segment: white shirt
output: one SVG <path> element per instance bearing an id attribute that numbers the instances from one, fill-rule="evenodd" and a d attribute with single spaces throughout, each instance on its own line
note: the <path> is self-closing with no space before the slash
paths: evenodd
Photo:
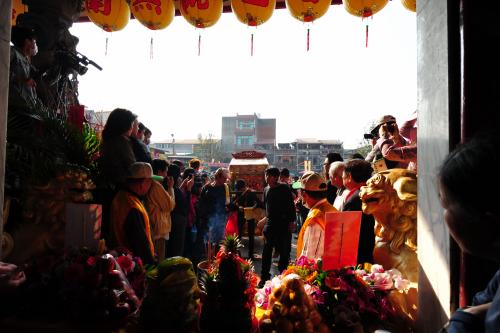
<path id="1" fill-rule="evenodd" d="M 341 194 L 336 196 L 333 205 L 338 211 L 340 211 L 342 206 L 343 206 L 345 199 L 349 192 L 350 191 L 344 188 Z"/>
<path id="2" fill-rule="evenodd" d="M 304 234 L 304 244 L 303 249 L 301 255 L 307 256 L 310 259 L 317 259 L 322 257 L 324 250 L 324 231 L 318 223 L 313 224 L 308 226 Z"/>

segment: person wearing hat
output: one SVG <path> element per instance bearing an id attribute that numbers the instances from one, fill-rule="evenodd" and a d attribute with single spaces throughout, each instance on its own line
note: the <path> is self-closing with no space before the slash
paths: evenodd
<path id="1" fill-rule="evenodd" d="M 407 145 L 407 140 L 400 134 L 398 126 L 396 122 L 396 118 L 390 115 L 384 115 L 379 121 L 376 127 L 371 131 L 378 131 L 379 137 L 374 147 L 376 154 L 375 159 L 377 160 L 383 158 L 387 169 L 398 168 L 407 168 L 409 162 L 404 155 L 396 154 L 395 151 L 399 148 L 403 147 Z M 383 170 L 375 170 L 379 172 Z M 368 162 L 375 162 L 373 160 Z"/>
<path id="2" fill-rule="evenodd" d="M 323 257 L 324 247 L 325 223 L 325 213 L 330 212 L 337 211 L 327 200 L 327 183 L 324 177 L 315 172 L 309 171 L 304 174 L 300 180 L 302 192 L 302 196 L 305 206 L 310 209 L 306 219 L 299 233 L 297 244 L 297 257 L 305 256 L 311 259 L 317 259 Z"/>
<path id="3" fill-rule="evenodd" d="M 11 36 L 12 43 L 10 61 L 10 75 L 9 104 L 35 104 L 37 100 L 36 87 L 36 83 L 32 75 L 35 70 L 31 62 L 31 58 L 37 54 L 38 50 L 35 33 L 33 29 L 16 25 L 12 27 Z"/>
<path id="4" fill-rule="evenodd" d="M 125 189 L 119 191 L 114 198 L 111 207 L 111 212 L 110 216 L 111 224 L 111 237 L 113 242 L 112 246 L 122 246 L 129 249 L 145 263 L 150 264 L 154 263 L 154 250 L 148 213 L 142 201 L 145 196 L 148 192 L 151 186 L 153 173 L 150 164 L 142 162 L 136 162 L 131 165 L 129 175 L 126 180 Z"/>

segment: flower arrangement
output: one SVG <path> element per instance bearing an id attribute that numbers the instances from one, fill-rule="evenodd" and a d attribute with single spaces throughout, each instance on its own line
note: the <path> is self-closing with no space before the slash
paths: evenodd
<path id="1" fill-rule="evenodd" d="M 308 258 L 306 256 L 302 256 L 293 264 L 289 265 L 287 269 L 279 276 L 275 277 L 271 280 L 266 281 L 263 288 L 258 290 L 255 299 L 257 306 L 266 309 L 268 308 L 269 300 L 272 291 L 281 287 L 283 283 L 283 278 L 289 275 L 294 274 L 298 275 L 305 283 L 304 285 L 305 293 L 318 302 L 321 302 L 322 293 L 317 285 L 312 283 L 318 278 L 319 267 L 316 261 Z"/>
<path id="2" fill-rule="evenodd" d="M 87 249 L 83 248 L 78 250 L 72 250 L 61 258 L 49 256 L 38 259 L 28 266 L 25 271 L 27 279 L 25 284 L 21 286 L 16 297 L 19 301 L 15 303 L 13 312 L 25 319 L 66 320 L 72 325 L 96 327 L 102 327 L 108 329 L 115 329 L 124 327 L 136 319 L 141 302 L 141 298 L 144 293 L 145 270 L 139 257 L 134 257 L 127 249 L 118 249 L 109 254 L 101 255 Z"/>
<path id="3" fill-rule="evenodd" d="M 396 289 L 402 291 L 409 287 L 409 282 L 407 279 L 403 279 L 402 274 L 396 269 L 392 269 L 385 271 L 382 265 L 375 264 L 373 265 L 368 265 L 363 269 L 359 269 L 354 272 L 363 278 L 363 279 L 371 288 L 379 290 L 391 290 Z M 368 274 L 367 269 L 369 272 Z"/>
<path id="4" fill-rule="evenodd" d="M 257 323 L 254 319 L 256 286 L 258 281 L 258 276 L 254 273 L 252 263 L 241 258 L 238 252 L 241 244 L 237 236 L 232 235 L 228 235 L 222 243 L 221 248 L 217 254 L 212 266 L 208 270 L 207 275 L 203 277 L 202 285 L 202 289 L 206 295 L 203 300 L 200 319 L 200 327 L 202 332 L 239 332 L 243 333 L 252 331 L 256 328 Z"/>
<path id="5" fill-rule="evenodd" d="M 304 291 L 314 303 L 331 332 L 367 332 L 374 328 L 390 327 L 399 324 L 394 307 L 390 301 L 389 292 L 393 290 L 405 290 L 409 284 L 408 280 L 403 279 L 400 272 L 394 269 L 386 271 L 381 265 L 373 265 L 367 264 L 361 268 L 348 267 L 324 272 L 321 267 L 321 261 L 316 262 L 305 257 L 300 257 L 279 276 L 267 281 L 263 288 L 257 291 L 256 304 L 261 307 L 267 308 L 269 313 L 273 311 L 272 304 L 273 292 L 281 287 L 288 276 L 299 276 L 304 283 Z"/>

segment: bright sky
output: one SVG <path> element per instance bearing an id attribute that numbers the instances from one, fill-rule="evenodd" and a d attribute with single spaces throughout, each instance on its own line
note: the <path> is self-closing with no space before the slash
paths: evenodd
<path id="1" fill-rule="evenodd" d="M 306 52 L 306 26 L 291 16 L 287 9 L 275 10 L 270 20 L 257 28 L 254 39 L 254 56 L 250 57 L 250 33 L 254 30 L 239 22 L 232 13 L 225 13 L 215 25 L 202 31 L 201 56 L 197 54 L 199 32 L 180 15 L 164 30 L 151 31 L 133 19 L 122 31 L 107 33 L 92 23 L 76 23 L 70 32 L 80 38 L 77 50 L 105 68 L 102 72 L 90 66 L 87 74 L 79 77 L 80 102 L 94 110 L 111 110 L 117 107 L 127 108 L 139 115 L 139 120 L 153 131 L 152 142 L 171 141 L 171 132 L 177 139 L 195 139 L 199 133 L 206 137 L 209 133 L 221 138 L 221 117 L 256 113 L 265 118 L 277 118 L 277 142 L 290 142 L 298 138 L 337 139 L 344 141 L 344 148 L 354 148 L 358 146 L 370 123 L 384 114 L 391 114 L 402 120 L 415 111 L 417 102 L 416 53 L 416 14 L 405 9 L 398 0 L 393 0 L 369 21 L 369 46 L 365 49 L 365 25 L 360 18 L 349 15 L 341 5 L 331 6 L 328 12 L 311 26 L 310 52 Z M 150 40 L 153 36 L 153 59 L 150 59 Z M 108 39 L 107 55 L 105 55 L 106 36 Z"/>

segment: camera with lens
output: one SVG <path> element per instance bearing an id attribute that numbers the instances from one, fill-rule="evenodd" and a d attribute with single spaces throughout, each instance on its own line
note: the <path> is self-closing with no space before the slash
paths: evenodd
<path id="1" fill-rule="evenodd" d="M 388 122 L 390 123 L 386 123 L 386 128 L 389 133 L 393 134 L 395 132 L 396 128 L 396 123 L 394 122 Z"/>
<path id="2" fill-rule="evenodd" d="M 89 59 L 81 53 L 65 49 L 60 49 L 56 51 L 56 56 L 64 69 L 76 71 L 79 75 L 84 75 L 88 70 L 88 66 L 89 64 L 102 71 L 102 68 L 93 61 Z"/>
<path id="3" fill-rule="evenodd" d="M 375 138 L 375 136 L 371 133 L 366 133 L 368 134 L 364 134 L 364 139 L 370 140 Z"/>

